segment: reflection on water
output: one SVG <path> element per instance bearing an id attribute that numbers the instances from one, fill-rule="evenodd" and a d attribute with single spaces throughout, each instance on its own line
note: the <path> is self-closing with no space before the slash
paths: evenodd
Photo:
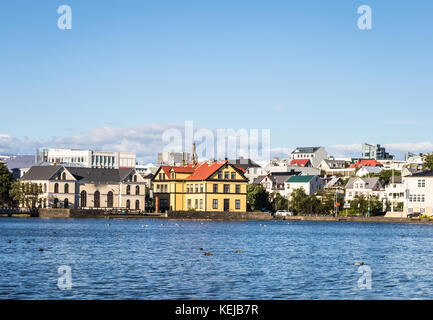
<path id="1" fill-rule="evenodd" d="M 151 220 L 62 219 L 1 218 L 0 223 L 0 298 L 7 299 L 240 299 L 408 299 L 433 298 L 432 254 L 433 225 L 370 223 L 281 221 L 219 222 Z M 372 270 L 372 288 L 361 290 L 357 284 L 361 276 L 354 262 L 362 262 Z M 58 284 L 59 266 L 71 266 L 72 290 L 60 290 Z"/>

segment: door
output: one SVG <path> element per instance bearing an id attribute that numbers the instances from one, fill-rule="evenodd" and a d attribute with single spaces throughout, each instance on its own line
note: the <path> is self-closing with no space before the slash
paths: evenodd
<path id="1" fill-rule="evenodd" d="M 224 211 L 229 211 L 229 199 L 224 199 Z"/>

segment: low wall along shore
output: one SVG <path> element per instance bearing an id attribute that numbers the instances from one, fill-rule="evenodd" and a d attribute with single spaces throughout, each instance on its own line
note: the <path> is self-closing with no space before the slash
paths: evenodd
<path id="1" fill-rule="evenodd" d="M 231 220 L 235 221 L 256 220 L 272 220 L 273 218 L 271 214 L 266 212 L 213 212 L 191 211 L 168 211 L 166 218 L 171 219 L 184 219 L 207 220 Z"/>

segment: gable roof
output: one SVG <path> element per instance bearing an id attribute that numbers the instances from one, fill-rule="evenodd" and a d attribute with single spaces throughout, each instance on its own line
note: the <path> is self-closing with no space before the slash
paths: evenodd
<path id="1" fill-rule="evenodd" d="M 62 167 L 63 166 L 33 166 L 23 175 L 21 179 L 24 180 L 48 180 L 52 178 Z"/>
<path id="2" fill-rule="evenodd" d="M 350 178 L 346 185 L 346 189 L 353 189 L 354 184 L 357 180 L 361 180 L 366 183 L 365 184 L 366 189 L 372 189 L 379 181 L 379 187 L 383 186 L 382 185 L 380 182 L 380 178 L 379 177 L 369 178 L 365 178 L 357 177 L 355 178 Z"/>
<path id="3" fill-rule="evenodd" d="M 295 165 L 300 167 L 304 167 L 310 163 L 310 159 L 293 159 L 290 163 L 290 165 Z"/>
<path id="4" fill-rule="evenodd" d="M 358 159 L 358 161 L 350 166 L 348 167 L 351 168 L 355 168 L 363 166 L 371 166 L 369 167 L 383 166 L 383 164 L 375 160 L 362 160 Z"/>
<path id="5" fill-rule="evenodd" d="M 159 170 L 155 173 L 154 180 L 161 169 L 166 175 L 166 180 L 173 181 L 200 181 L 205 180 L 209 178 L 216 172 L 223 167 L 227 165 L 232 167 L 246 180 L 247 180 L 244 175 L 244 171 L 229 163 L 226 159 L 225 161 L 215 161 L 210 164 L 207 162 L 198 163 L 195 165 L 189 164 L 185 167 L 169 166 L 161 166 Z M 171 178 L 170 172 L 172 169 L 174 172 L 187 173 L 191 173 L 188 177 L 180 178 Z"/>
<path id="6" fill-rule="evenodd" d="M 314 175 L 300 175 L 296 176 L 293 176 L 287 179 L 285 182 L 292 183 L 306 183 L 310 181 L 315 177 L 317 177 Z"/>
<path id="7" fill-rule="evenodd" d="M 131 168 L 119 169 L 91 168 L 75 167 L 53 166 L 33 166 L 27 173 L 23 175 L 22 180 L 49 180 L 53 178 L 56 173 L 62 169 L 64 169 L 74 176 L 75 179 L 83 183 L 118 183 L 124 181 L 135 169 Z"/>
<path id="8" fill-rule="evenodd" d="M 297 147 L 293 152 L 292 150 L 292 154 L 301 153 L 313 153 L 317 151 L 321 147 Z"/>
<path id="9" fill-rule="evenodd" d="M 228 160 L 228 162 L 236 167 L 244 170 L 244 171 L 252 167 L 262 167 L 252 160 L 248 158 L 248 159 L 241 158 L 239 159 Z"/>
<path id="10" fill-rule="evenodd" d="M 410 176 L 405 177 L 405 178 L 416 177 L 433 177 L 433 170 L 429 170 L 427 171 L 422 171 L 414 173 Z"/>

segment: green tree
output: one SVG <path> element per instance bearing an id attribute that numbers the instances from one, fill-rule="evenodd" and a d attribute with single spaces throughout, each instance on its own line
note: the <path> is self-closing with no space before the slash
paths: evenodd
<path id="1" fill-rule="evenodd" d="M 433 170 L 433 152 L 432 154 L 428 154 L 424 156 L 422 168 L 422 170 L 426 171 L 429 170 Z"/>
<path id="2" fill-rule="evenodd" d="M 369 176 L 374 177 L 379 177 L 383 184 L 389 184 L 391 181 L 393 173 L 393 170 L 383 170 L 379 173 L 372 174 Z M 398 171 L 394 170 L 394 176 L 401 176 L 401 171 Z"/>
<path id="3" fill-rule="evenodd" d="M 269 194 L 266 190 L 262 185 L 255 185 L 249 184 L 247 187 L 247 201 L 250 206 L 251 206 L 252 210 L 264 208 L 270 209 L 271 205 L 269 199 Z"/>
<path id="4" fill-rule="evenodd" d="M 276 192 L 274 192 L 272 197 L 273 199 L 272 204 L 274 211 L 283 210 L 287 210 L 288 208 L 288 200 L 281 195 L 280 193 Z"/>
<path id="5" fill-rule="evenodd" d="M 12 199 L 19 204 L 23 205 L 23 206 L 35 208 L 37 205 L 41 204 L 41 200 L 39 197 L 42 193 L 42 185 L 35 183 L 22 183 L 19 181 L 17 181 L 12 184 L 12 187 L 9 194 Z"/>
<path id="6" fill-rule="evenodd" d="M 10 199 L 9 192 L 12 187 L 13 179 L 13 175 L 9 171 L 7 167 L 2 163 L 0 163 L 0 205 L 4 204 L 5 203 L 10 203 L 11 197 Z"/>

